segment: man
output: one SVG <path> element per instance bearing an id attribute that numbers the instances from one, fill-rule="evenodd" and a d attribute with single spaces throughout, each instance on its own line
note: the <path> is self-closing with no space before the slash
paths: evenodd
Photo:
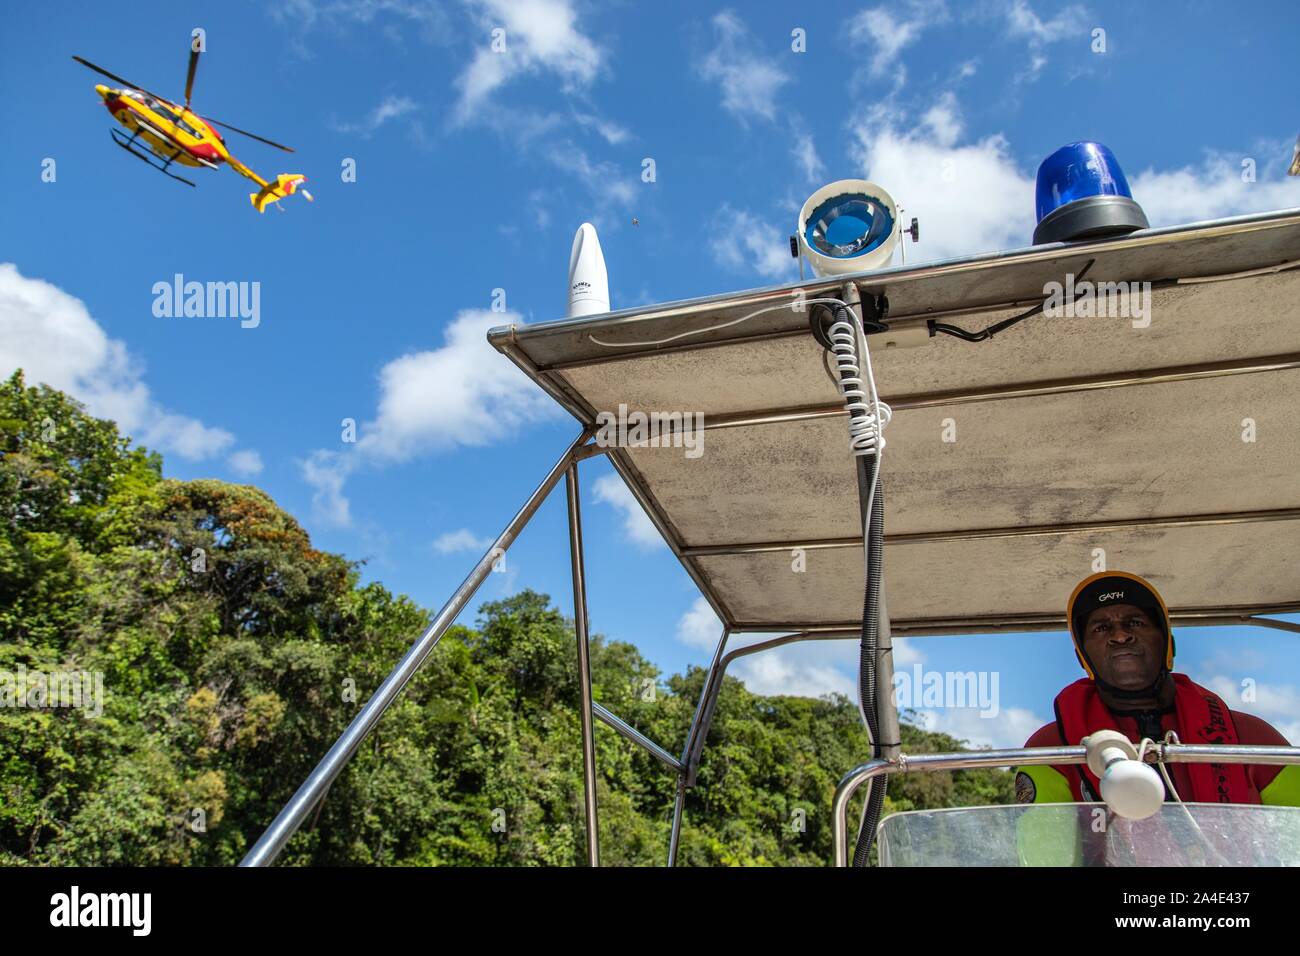
<path id="1" fill-rule="evenodd" d="M 1183 744 L 1289 745 L 1287 740 L 1268 723 L 1252 715 L 1230 710 L 1218 696 L 1181 674 L 1172 673 L 1175 646 L 1167 609 L 1156 589 L 1141 577 L 1123 572 L 1104 572 L 1088 577 L 1076 587 L 1067 604 L 1067 617 L 1077 656 L 1088 676 L 1064 688 L 1054 702 L 1056 721 L 1039 728 L 1026 743 L 1026 747 L 1078 745 L 1085 736 L 1102 729 L 1116 729 L 1136 743 L 1147 737 L 1160 742 L 1171 729 Z M 1172 763 L 1167 765 L 1179 795 L 1184 801 L 1300 806 L 1300 765 L 1280 766 Z M 1016 773 L 1016 796 L 1020 803 L 1056 803 L 1099 800 L 1099 781 L 1085 765 L 1020 767 Z"/>

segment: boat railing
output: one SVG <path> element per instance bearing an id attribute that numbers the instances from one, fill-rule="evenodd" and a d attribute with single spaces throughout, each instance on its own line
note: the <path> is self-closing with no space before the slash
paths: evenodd
<path id="1" fill-rule="evenodd" d="M 833 849 L 835 866 L 848 866 L 848 808 L 850 800 L 861 786 L 894 774 L 1041 765 L 1066 766 L 1086 763 L 1086 749 L 1081 746 L 1045 747 L 907 755 L 900 753 L 895 760 L 873 759 L 853 769 L 842 778 L 836 790 L 833 803 Z M 1177 744 L 1160 743 L 1146 751 L 1146 760 L 1150 763 L 1216 763 L 1270 765 L 1300 764 L 1300 747 L 1282 746 Z"/>

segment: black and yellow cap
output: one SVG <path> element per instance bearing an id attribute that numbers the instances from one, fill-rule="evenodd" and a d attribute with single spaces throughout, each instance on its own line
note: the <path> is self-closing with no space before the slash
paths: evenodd
<path id="1" fill-rule="evenodd" d="M 1139 607 L 1148 612 L 1154 621 L 1163 631 L 1166 639 L 1165 670 L 1172 671 L 1174 654 L 1174 643 L 1168 610 L 1159 592 L 1146 580 L 1136 575 L 1120 571 L 1107 571 L 1091 575 L 1079 583 L 1070 596 L 1067 606 L 1067 618 L 1078 659 L 1090 678 L 1096 680 L 1096 674 L 1084 651 L 1083 631 L 1089 615 L 1098 608 L 1113 604 L 1127 604 Z"/>

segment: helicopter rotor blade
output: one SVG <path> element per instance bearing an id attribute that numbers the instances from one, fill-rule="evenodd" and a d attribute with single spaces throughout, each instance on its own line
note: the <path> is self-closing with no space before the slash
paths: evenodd
<path id="1" fill-rule="evenodd" d="M 248 137 L 284 151 L 292 153 L 293 149 L 260 136 L 226 123 L 214 119 L 210 117 L 204 116 L 203 119 L 207 122 L 231 131 Z"/>
<path id="2" fill-rule="evenodd" d="M 161 102 L 170 103 L 166 98 L 100 67 L 81 57 L 73 55 L 74 60 L 127 88 L 136 89 L 148 94 Z M 292 148 L 223 122 L 204 116 L 204 120 L 212 124 L 253 139 L 286 152 L 295 152 Z M 189 65 L 186 88 L 186 111 L 188 112 L 190 97 L 198 59 L 198 51 L 192 50 Z"/>
<path id="3" fill-rule="evenodd" d="M 120 84 L 125 88 L 136 89 L 148 94 L 159 100 L 165 101 L 165 98 L 153 93 L 145 88 L 126 79 L 110 72 L 74 54 L 72 58 L 83 65 Z"/>
<path id="4" fill-rule="evenodd" d="M 196 71 L 200 50 L 192 46 L 189 60 L 185 90 L 185 110 L 189 110 Z"/>

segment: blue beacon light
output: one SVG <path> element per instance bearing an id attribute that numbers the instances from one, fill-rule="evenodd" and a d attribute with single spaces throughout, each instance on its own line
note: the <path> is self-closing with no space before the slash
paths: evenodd
<path id="1" fill-rule="evenodd" d="M 1069 242 L 1123 234 L 1148 227 L 1149 223 L 1141 207 L 1133 198 L 1125 176 L 1113 153 L 1103 144 L 1092 142 L 1077 142 L 1062 147 L 1042 161 L 1037 174 L 1036 207 L 1038 223 L 1033 236 L 1033 243 Z"/>

